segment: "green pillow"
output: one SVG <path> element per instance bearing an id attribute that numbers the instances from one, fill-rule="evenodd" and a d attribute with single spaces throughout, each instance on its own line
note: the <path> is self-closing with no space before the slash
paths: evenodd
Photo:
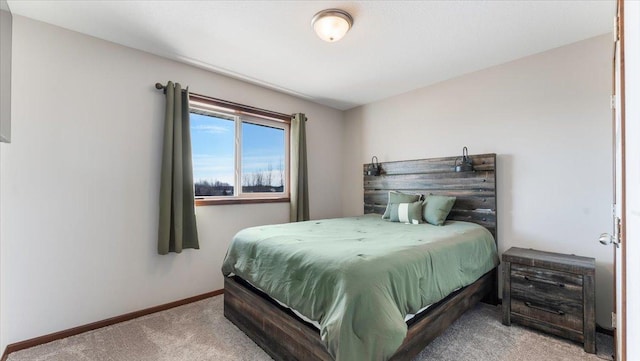
<path id="1" fill-rule="evenodd" d="M 387 207 L 382 217 L 384 219 L 390 219 L 390 205 L 394 204 L 405 203 L 412 203 L 420 200 L 423 195 L 417 194 L 409 194 L 396 191 L 389 191 L 389 194 Z"/>
<path id="2" fill-rule="evenodd" d="M 423 202 L 424 208 L 423 212 L 424 220 L 433 225 L 439 226 L 443 225 L 454 204 L 457 197 L 429 195 Z"/>
<path id="3" fill-rule="evenodd" d="M 417 224 L 422 223 L 423 203 L 422 201 L 419 201 L 411 203 L 400 203 L 391 205 L 390 216 L 390 220 L 393 222 L 400 222 L 410 224 Z"/>

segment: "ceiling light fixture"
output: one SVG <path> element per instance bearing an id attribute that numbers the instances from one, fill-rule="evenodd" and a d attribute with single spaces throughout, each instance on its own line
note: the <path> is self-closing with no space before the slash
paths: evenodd
<path id="1" fill-rule="evenodd" d="M 343 38 L 353 25 L 353 19 L 351 15 L 345 11 L 338 9 L 327 9 L 319 12 L 313 16 L 311 23 L 318 36 L 323 40 L 329 42 L 335 42 Z"/>

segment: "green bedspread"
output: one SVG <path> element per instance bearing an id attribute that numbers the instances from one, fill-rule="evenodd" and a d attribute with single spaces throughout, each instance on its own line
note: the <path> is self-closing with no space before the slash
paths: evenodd
<path id="1" fill-rule="evenodd" d="M 408 332 L 404 316 L 442 299 L 453 291 L 472 283 L 499 263 L 494 240 L 489 231 L 476 224 L 464 222 L 450 222 L 440 227 L 427 224 L 411 225 L 383 221 L 378 214 L 359 217 L 332 219 L 247 228 L 238 233 L 229 248 L 221 270 L 225 276 L 235 274 L 312 320 L 319 322 L 321 337 L 330 353 L 337 361 L 386 360 L 398 349 Z"/>

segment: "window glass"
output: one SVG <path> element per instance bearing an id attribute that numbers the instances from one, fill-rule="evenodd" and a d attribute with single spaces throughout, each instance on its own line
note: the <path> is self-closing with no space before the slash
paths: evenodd
<path id="1" fill-rule="evenodd" d="M 241 181 L 242 187 L 242 191 L 246 193 L 267 193 L 284 192 L 285 176 L 285 133 L 284 129 L 269 126 L 261 124 L 256 124 L 248 122 L 242 122 L 242 147 L 241 151 L 242 157 L 242 177 Z"/>
<path id="2" fill-rule="evenodd" d="M 193 168 L 193 172 L 195 187 L 195 196 L 234 196 L 235 162 L 235 120 L 219 116 L 190 113 Z"/>

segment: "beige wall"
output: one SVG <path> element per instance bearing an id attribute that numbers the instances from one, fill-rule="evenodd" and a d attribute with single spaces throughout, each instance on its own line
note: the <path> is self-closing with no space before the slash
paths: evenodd
<path id="1" fill-rule="evenodd" d="M 311 218 L 341 217 L 341 170 L 342 140 L 335 135 L 342 132 L 342 112 L 290 96 L 22 17 L 14 16 L 12 144 L 1 144 L 0 209 L 2 214 L 1 243 L 1 350 L 11 343 L 222 288 L 221 263 L 231 237 L 239 230 L 248 226 L 288 221 L 288 203 L 199 207 L 197 211 L 201 250 L 187 250 L 179 255 L 156 255 L 158 181 L 164 100 L 161 92 L 153 88 L 156 82 L 179 81 L 195 92 L 284 113 L 303 112 L 307 114 Z"/>
<path id="2" fill-rule="evenodd" d="M 497 153 L 499 248 L 501 253 L 513 245 L 588 256 L 597 258 L 597 321 L 609 327 L 612 307 L 612 249 L 598 245 L 598 234 L 611 230 L 612 179 L 611 116 L 609 101 L 611 90 L 611 35 L 604 35 L 457 78 L 347 111 L 345 117 L 344 216 L 362 214 L 362 163 L 368 163 L 374 154 L 382 161 L 428 158 L 461 154 L 462 146 L 468 146 L 471 154 Z"/>

